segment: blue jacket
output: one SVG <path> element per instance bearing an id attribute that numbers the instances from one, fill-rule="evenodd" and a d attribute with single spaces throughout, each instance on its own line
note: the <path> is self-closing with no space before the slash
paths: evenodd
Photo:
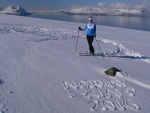
<path id="1" fill-rule="evenodd" d="M 86 35 L 91 36 L 96 36 L 96 24 L 92 23 L 88 23 L 85 27 L 85 28 L 81 30 L 86 30 L 87 28 Z"/>

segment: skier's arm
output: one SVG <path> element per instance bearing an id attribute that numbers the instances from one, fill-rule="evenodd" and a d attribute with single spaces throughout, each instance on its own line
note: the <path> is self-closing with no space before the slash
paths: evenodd
<path id="1" fill-rule="evenodd" d="M 87 29 L 87 24 L 84 29 L 81 30 L 84 31 Z"/>

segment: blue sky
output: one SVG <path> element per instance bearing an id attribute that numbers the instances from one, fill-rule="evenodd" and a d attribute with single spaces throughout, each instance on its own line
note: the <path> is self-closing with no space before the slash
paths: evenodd
<path id="1" fill-rule="evenodd" d="M 0 6 L 16 5 L 22 6 L 23 7 L 28 10 L 33 9 L 54 9 L 67 8 L 73 5 L 86 6 L 95 6 L 99 4 L 101 2 L 111 3 L 112 2 L 129 2 L 144 1 L 144 0 L 0 0 Z M 145 0 L 146 1 L 150 1 L 150 0 Z"/>

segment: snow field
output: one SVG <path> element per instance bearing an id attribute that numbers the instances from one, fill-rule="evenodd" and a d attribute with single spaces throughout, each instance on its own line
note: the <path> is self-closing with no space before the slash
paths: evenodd
<path id="1" fill-rule="evenodd" d="M 96 56 L 77 56 L 74 50 L 76 41 L 78 34 L 77 30 L 78 26 L 84 27 L 84 24 L 40 19 L 7 15 L 0 15 L 0 63 L 1 61 L 0 68 L 1 75 L 0 86 L 0 105 L 1 103 L 0 109 L 2 113 L 75 113 L 108 112 L 121 113 L 119 112 L 129 113 L 134 112 L 145 113 L 149 113 L 150 107 L 149 109 L 150 80 L 149 76 L 150 56 L 148 49 L 150 45 L 149 40 L 150 33 L 148 32 L 132 30 L 101 26 L 97 26 L 97 39 L 106 58 L 103 58 L 99 53 L 99 49 L 94 39 L 93 45 L 98 55 Z M 80 52 L 88 50 L 85 34 L 85 32 L 79 32 L 79 39 L 77 51 Z M 112 66 L 118 68 L 123 71 L 114 77 L 110 77 L 104 74 L 104 71 Z"/>

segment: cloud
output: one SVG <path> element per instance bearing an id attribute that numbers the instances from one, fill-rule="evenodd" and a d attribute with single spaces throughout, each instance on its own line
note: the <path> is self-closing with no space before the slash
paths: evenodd
<path id="1" fill-rule="evenodd" d="M 116 3 L 111 3 L 110 6 L 112 8 L 129 8 L 129 7 L 128 3 L 123 2 L 120 2 Z"/>
<path id="2" fill-rule="evenodd" d="M 128 9 L 139 9 L 146 10 L 150 10 L 150 2 L 148 1 L 145 1 L 141 2 L 116 2 L 110 3 L 100 2 L 98 5 L 99 7 L 104 8 L 119 9 L 123 9 L 121 8 Z"/>
<path id="3" fill-rule="evenodd" d="M 101 7 L 105 7 L 106 5 L 106 3 L 104 2 L 100 2 L 98 5 Z"/>
<path id="4" fill-rule="evenodd" d="M 150 2 L 142 2 L 144 3 L 140 3 L 133 6 L 133 8 L 138 9 L 150 9 Z"/>

